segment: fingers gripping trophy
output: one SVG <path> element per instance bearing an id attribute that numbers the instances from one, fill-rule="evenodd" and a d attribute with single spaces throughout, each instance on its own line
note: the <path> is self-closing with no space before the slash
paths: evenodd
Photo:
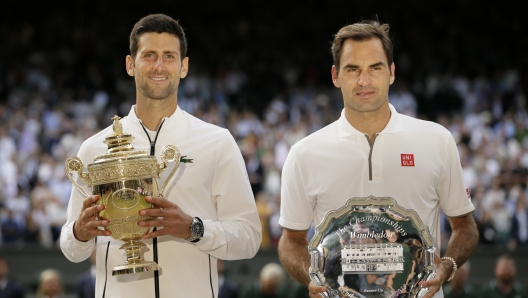
<path id="1" fill-rule="evenodd" d="M 180 160 L 180 153 L 177 147 L 170 145 L 164 146 L 161 151 L 161 162 L 157 161 L 156 157 L 150 156 L 147 151 L 135 150 L 131 144 L 134 137 L 129 134 L 123 133 L 120 117 L 115 115 L 113 125 L 113 134 L 107 137 L 104 142 L 109 147 L 106 154 L 96 156 L 93 163 L 87 166 L 88 172 L 83 172 L 84 166 L 81 160 L 77 157 L 69 157 L 65 163 L 65 171 L 72 184 L 87 197 L 91 196 L 85 192 L 76 181 L 75 176 L 87 184 L 92 191 L 92 195 L 99 195 L 99 200 L 94 204 L 102 204 L 106 207 L 97 216 L 101 219 L 109 219 L 109 225 L 105 228 L 111 232 L 111 237 L 124 242 L 120 249 L 126 250 L 126 263 L 115 267 L 111 275 L 118 275 L 156 270 L 160 269 L 156 262 L 143 260 L 141 256 L 141 248 L 147 245 L 141 241 L 142 236 L 151 231 L 152 227 L 140 227 L 137 222 L 155 219 L 155 217 L 146 217 L 138 215 L 140 210 L 153 207 L 144 198 L 148 196 L 157 196 L 162 197 L 165 188 L 178 168 Z M 168 162 L 175 162 L 174 166 L 163 186 L 160 190 L 158 184 L 159 175 L 168 168 Z"/>

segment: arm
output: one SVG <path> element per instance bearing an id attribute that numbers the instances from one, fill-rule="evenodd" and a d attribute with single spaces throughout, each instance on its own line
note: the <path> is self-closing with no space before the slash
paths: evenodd
<path id="1" fill-rule="evenodd" d="M 468 260 L 478 243 L 478 231 L 472 213 L 457 217 L 448 217 L 452 229 L 452 233 L 444 256 L 453 258 L 457 264 L 458 269 Z M 432 297 L 436 292 L 440 290 L 443 283 L 447 281 L 453 270 L 453 263 L 447 260 L 442 260 L 437 256 L 435 260 L 437 267 L 437 272 L 435 278 L 429 281 L 421 282 L 420 286 L 429 287 L 430 292 L 423 298 Z"/>
<path id="2" fill-rule="evenodd" d="M 469 258 L 478 244 L 479 237 L 477 227 L 472 213 L 459 217 L 448 217 L 452 229 L 452 233 L 445 254 L 445 256 L 453 258 L 457 264 L 459 269 Z M 450 262 L 448 268 L 452 268 L 452 264 Z M 449 275 L 452 273 L 449 270 Z"/>
<path id="3" fill-rule="evenodd" d="M 203 239 L 195 244 L 199 249 L 223 260 L 232 260 L 245 259 L 254 257 L 260 247 L 262 236 L 262 228 L 255 201 L 249 182 L 245 164 L 238 146 L 228 130 L 222 129 L 224 135 L 219 138 L 215 171 L 211 191 L 216 200 L 217 220 L 203 219 L 205 231 Z"/>
<path id="4" fill-rule="evenodd" d="M 310 297 L 321 297 L 318 293 L 326 292 L 326 288 L 322 286 L 315 286 L 309 277 L 310 257 L 308 250 L 307 230 L 301 231 L 296 231 L 285 229 L 283 229 L 283 233 L 279 242 L 278 251 L 280 260 L 283 266 L 290 275 L 293 278 L 309 288 Z"/>
<path id="5" fill-rule="evenodd" d="M 108 225 L 108 220 L 104 221 L 95 220 L 94 215 L 98 212 L 104 209 L 104 206 L 92 206 L 97 200 L 98 196 L 92 196 L 85 198 L 83 193 L 73 186 L 67 210 L 67 221 L 61 229 L 60 240 L 60 248 L 67 259 L 73 262 L 80 262 L 88 259 L 95 248 L 95 242 L 94 238 L 99 235 L 104 236 L 110 235 L 109 231 L 99 229 L 99 227 L 103 227 Z M 84 143 L 78 154 L 82 161 L 88 160 L 87 148 Z M 85 193 L 91 193 L 86 184 L 77 177 L 76 181 Z"/>
<path id="6" fill-rule="evenodd" d="M 308 286 L 311 280 L 309 276 L 310 258 L 308 251 L 308 244 L 307 235 L 308 231 L 295 231 L 287 229 L 283 229 L 283 233 L 280 239 L 278 247 L 278 252 L 280 260 L 283 266 L 290 275 L 293 278 L 302 284 Z"/>
<path id="7" fill-rule="evenodd" d="M 190 197 L 189 200 L 194 200 L 208 205 L 210 200 L 215 202 L 216 218 L 206 218 L 199 214 L 193 213 L 188 210 L 184 210 L 185 206 L 180 206 L 164 198 L 148 198 L 149 201 L 163 209 L 154 208 L 142 210 L 140 215 L 161 217 L 161 219 L 138 223 L 143 226 L 165 227 L 144 236 L 144 239 L 168 235 L 178 238 L 187 238 L 190 234 L 189 227 L 193 217 L 200 217 L 204 225 L 204 234 L 201 240 L 192 244 L 202 251 L 222 260 L 233 260 L 251 258 L 256 254 L 260 246 L 261 238 L 261 226 L 252 191 L 247 176 L 244 162 L 239 149 L 234 140 L 227 130 L 223 130 L 223 135 L 218 139 L 215 147 L 206 153 L 216 155 L 215 164 L 211 164 L 212 181 L 211 188 L 201 192 L 200 195 L 209 197 L 194 198 Z M 203 173 L 204 178 L 210 173 Z"/>

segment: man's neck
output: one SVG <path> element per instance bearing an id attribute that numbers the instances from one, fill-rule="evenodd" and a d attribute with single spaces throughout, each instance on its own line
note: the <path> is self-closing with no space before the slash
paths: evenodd
<path id="1" fill-rule="evenodd" d="M 361 112 L 355 111 L 351 109 L 345 109 L 345 115 L 347 120 L 354 128 L 363 133 L 369 136 L 371 140 L 377 132 L 378 133 L 384 129 L 390 120 L 391 114 L 388 104 L 376 111 L 370 112 Z"/>
<path id="2" fill-rule="evenodd" d="M 144 126 L 148 129 L 155 132 L 158 128 L 163 118 L 169 117 L 176 111 L 177 105 L 177 100 L 158 100 L 146 99 L 139 100 L 139 98 L 136 102 L 135 112 L 137 116 L 142 122 Z"/>

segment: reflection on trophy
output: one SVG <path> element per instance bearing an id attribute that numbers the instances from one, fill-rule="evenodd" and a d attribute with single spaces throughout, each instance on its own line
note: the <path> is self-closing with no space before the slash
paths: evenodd
<path id="1" fill-rule="evenodd" d="M 105 209 L 98 214 L 99 218 L 109 220 L 109 225 L 105 228 L 113 233 L 111 237 L 125 242 L 120 248 L 126 251 L 126 263 L 113 268 L 112 275 L 117 275 L 158 270 L 158 263 L 141 259 L 141 248 L 147 245 L 141 241 L 142 236 L 152 230 L 148 227 L 140 227 L 137 222 L 155 219 L 155 217 L 147 217 L 139 216 L 139 211 L 152 206 L 145 200 L 145 196 L 163 196 L 163 191 L 176 171 L 180 161 L 180 152 L 174 145 L 167 145 L 162 148 L 161 155 L 162 162 L 157 162 L 156 157 L 150 156 L 147 151 L 135 150 L 131 144 L 134 137 L 129 134 L 123 133 L 120 118 L 115 115 L 113 126 L 113 134 L 107 137 L 104 142 L 108 147 L 107 154 L 95 156 L 93 163 L 88 165 L 88 172 L 83 172 L 84 166 L 81 160 L 76 157 L 69 158 L 65 163 L 65 170 L 66 174 L 75 187 L 87 197 L 89 196 L 74 179 L 76 175 L 91 188 L 93 195 L 99 195 L 100 199 L 95 204 L 105 204 Z M 168 162 L 176 162 L 161 190 L 158 186 L 158 177 L 168 166 Z"/>

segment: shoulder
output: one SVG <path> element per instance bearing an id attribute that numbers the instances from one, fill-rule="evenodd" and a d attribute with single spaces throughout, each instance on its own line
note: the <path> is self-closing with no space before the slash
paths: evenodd
<path id="1" fill-rule="evenodd" d="M 183 115 L 185 118 L 185 126 L 186 134 L 188 135 L 197 141 L 203 142 L 203 144 L 208 146 L 213 142 L 220 146 L 231 145 L 236 145 L 235 141 L 229 130 L 210 123 L 204 121 L 184 111 Z"/>
<path id="2" fill-rule="evenodd" d="M 404 137 L 421 142 L 423 144 L 427 144 L 430 146 L 441 148 L 447 148 L 446 146 L 450 143 L 454 145 L 455 144 L 453 136 L 451 132 L 443 126 L 437 123 L 431 121 L 418 119 L 410 117 L 405 115 L 401 115 L 402 130 Z"/>
<path id="3" fill-rule="evenodd" d="M 331 146 L 335 141 L 339 139 L 339 132 L 338 128 L 337 121 L 336 121 L 316 131 L 302 139 L 296 143 L 292 146 L 291 151 L 297 154 L 304 154 L 308 152 L 323 152 L 322 150 L 326 147 Z"/>
<path id="4" fill-rule="evenodd" d="M 110 126 L 90 137 L 83 142 L 79 150 L 78 156 L 83 160 L 87 157 L 92 157 L 97 154 L 101 154 L 101 152 L 105 152 L 107 150 L 107 146 L 104 142 L 105 138 L 109 136 L 112 132 L 112 127 Z"/>
<path id="5" fill-rule="evenodd" d="M 23 289 L 22 285 L 17 282 L 10 280 L 8 280 L 8 282 L 6 286 L 6 289 L 10 289 L 13 293 L 19 294 L 23 294 L 24 293 L 24 289 Z"/>
<path id="6" fill-rule="evenodd" d="M 185 111 L 184 110 L 182 115 L 185 119 L 186 124 L 190 130 L 199 130 L 206 131 L 212 133 L 221 133 L 225 131 L 227 131 L 227 129 L 218 126 L 204 121 L 190 114 Z"/>
<path id="7" fill-rule="evenodd" d="M 528 289 L 519 282 L 515 282 L 514 284 L 514 288 L 517 293 L 523 295 L 528 295 Z"/>
<path id="8" fill-rule="evenodd" d="M 436 134 L 451 135 L 450 131 L 441 125 L 437 123 L 432 121 L 419 119 L 415 118 L 405 115 L 400 114 L 400 119 L 401 119 L 404 130 L 414 132 L 420 132 L 432 134 Z"/>

